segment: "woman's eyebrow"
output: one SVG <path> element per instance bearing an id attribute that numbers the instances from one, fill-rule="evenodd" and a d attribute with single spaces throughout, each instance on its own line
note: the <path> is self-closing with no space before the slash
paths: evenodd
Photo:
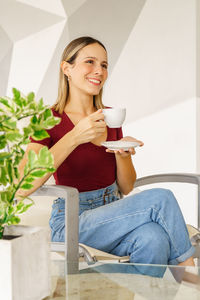
<path id="1" fill-rule="evenodd" d="M 92 59 L 97 60 L 97 58 L 95 57 L 90 56 L 88 57 L 83 58 L 86 59 Z M 102 63 L 106 63 L 108 66 L 108 62 L 106 61 L 102 61 Z"/>

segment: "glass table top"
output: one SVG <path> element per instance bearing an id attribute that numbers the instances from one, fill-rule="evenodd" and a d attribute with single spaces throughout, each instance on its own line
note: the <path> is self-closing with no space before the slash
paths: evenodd
<path id="1" fill-rule="evenodd" d="M 191 300 L 200 300 L 200 267 L 186 267 L 174 266 L 152 265 L 148 265 L 125 263 L 114 263 L 111 261 L 96 262 L 95 264 L 89 265 L 85 262 L 79 262 L 79 273 L 77 274 L 65 275 L 65 261 L 63 257 L 56 257 L 51 262 L 51 272 L 52 292 L 50 297 L 45 298 L 45 300 L 49 299 L 59 300 L 66 299 L 73 300 L 78 299 L 113 300 L 117 299 L 128 300 L 143 300 L 147 299 L 154 300 Z"/>

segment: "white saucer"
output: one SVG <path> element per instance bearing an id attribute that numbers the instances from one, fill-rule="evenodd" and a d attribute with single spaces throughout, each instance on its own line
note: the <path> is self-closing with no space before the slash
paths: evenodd
<path id="1" fill-rule="evenodd" d="M 102 143 L 101 144 L 101 145 L 109 149 L 110 150 L 116 150 L 123 149 L 124 151 L 128 151 L 128 149 L 133 148 L 134 148 L 140 145 L 138 142 L 121 141 L 107 141 Z"/>

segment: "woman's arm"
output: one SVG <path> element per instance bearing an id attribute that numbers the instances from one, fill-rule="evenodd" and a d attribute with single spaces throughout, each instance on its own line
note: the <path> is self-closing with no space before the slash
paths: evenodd
<path id="1" fill-rule="evenodd" d="M 108 149 L 105 151 L 110 152 L 114 152 L 115 154 L 117 169 L 116 179 L 120 190 L 124 195 L 126 195 L 132 191 L 136 178 L 136 172 L 132 162 L 131 155 L 135 155 L 135 149 L 130 147 L 129 151 L 125 151 L 121 149 L 119 150 L 113 151 Z M 143 146 L 143 142 L 142 142 L 131 137 L 125 137 L 120 140 L 122 141 L 135 141 L 139 142 L 140 146 Z"/>
<path id="2" fill-rule="evenodd" d="M 121 153 L 116 153 L 115 156 L 116 157 L 117 171 L 116 177 L 117 183 L 121 192 L 125 195 L 126 195 L 132 191 L 136 178 L 136 172 L 132 162 L 131 155 L 132 154 L 130 154 L 123 156 L 123 154 Z"/>
<path id="3" fill-rule="evenodd" d="M 76 146 L 75 140 L 71 131 L 65 135 L 53 146 L 52 146 L 49 150 L 52 154 L 54 158 L 54 167 L 57 169 L 71 152 L 75 149 L 77 145 Z M 30 150 L 32 150 L 37 154 L 38 154 L 40 150 L 44 145 L 37 143 L 30 143 L 27 148 L 24 157 L 21 162 L 19 166 L 20 179 L 21 177 L 22 179 L 25 165 L 26 165 L 28 158 L 28 154 Z M 44 176 L 45 177 L 35 179 L 33 183 L 31 183 L 35 186 L 31 189 L 27 191 L 23 190 L 19 190 L 17 193 L 18 196 L 27 196 L 32 193 L 45 183 L 49 178 L 52 174 L 53 173 L 49 173 Z"/>

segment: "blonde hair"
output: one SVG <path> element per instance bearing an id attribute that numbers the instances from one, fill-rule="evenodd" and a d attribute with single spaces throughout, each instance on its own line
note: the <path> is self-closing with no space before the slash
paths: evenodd
<path id="1" fill-rule="evenodd" d="M 80 50 L 84 48 L 86 46 L 92 44 L 97 43 L 103 47 L 106 50 L 105 46 L 99 41 L 91 37 L 85 36 L 86 37 L 81 37 L 74 40 L 69 43 L 68 45 L 64 50 L 61 58 L 61 62 L 64 61 L 69 62 L 67 63 L 73 64 Z M 59 78 L 58 91 L 58 96 L 56 102 L 53 106 L 54 110 L 59 112 L 59 114 L 62 114 L 66 105 L 67 100 L 69 95 L 69 85 L 67 76 L 63 73 L 62 69 L 60 68 Z M 102 102 L 102 95 L 103 89 L 102 87 L 99 94 L 93 96 L 93 104 L 96 109 L 104 108 L 104 106 Z"/>

